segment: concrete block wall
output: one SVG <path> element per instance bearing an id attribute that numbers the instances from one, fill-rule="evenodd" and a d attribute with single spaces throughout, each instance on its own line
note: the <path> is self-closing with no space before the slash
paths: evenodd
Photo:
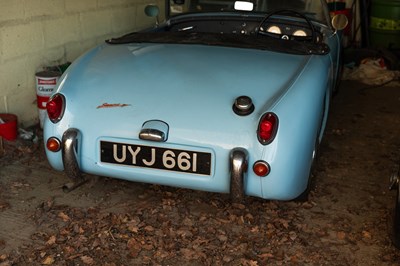
<path id="1" fill-rule="evenodd" d="M 129 32 L 139 30 L 154 25 L 154 19 L 146 17 L 144 13 L 144 7 L 148 4 L 157 4 L 163 9 L 165 0 L 0 0 L 0 113 L 13 113 L 17 115 L 21 126 L 28 126 L 38 123 L 38 113 L 36 102 L 36 94 L 35 73 L 44 67 L 62 64 L 68 61 L 72 61 L 87 50 L 109 38 L 116 37 Z M 164 14 L 164 10 L 159 13 Z"/>

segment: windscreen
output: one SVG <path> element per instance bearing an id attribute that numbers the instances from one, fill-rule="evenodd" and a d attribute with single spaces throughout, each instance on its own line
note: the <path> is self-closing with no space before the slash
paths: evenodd
<path id="1" fill-rule="evenodd" d="M 188 13 L 217 12 L 235 12 L 258 13 L 269 13 L 274 11 L 287 9 L 296 11 L 306 15 L 311 19 L 326 24 L 329 18 L 327 18 L 327 8 L 325 0 L 261 0 L 245 1 L 223 0 L 169 0 L 169 15 L 172 16 Z M 238 2 L 247 2 L 252 4 L 251 10 L 241 9 L 242 6 L 249 7 L 246 5 L 238 5 Z"/>

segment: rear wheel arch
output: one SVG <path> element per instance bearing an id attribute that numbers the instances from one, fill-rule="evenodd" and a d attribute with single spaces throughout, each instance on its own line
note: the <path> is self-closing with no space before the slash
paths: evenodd
<path id="1" fill-rule="evenodd" d="M 307 186 L 305 190 L 299 196 L 294 199 L 294 201 L 304 202 L 308 200 L 308 197 L 313 185 L 315 177 L 315 168 L 318 161 L 320 146 L 327 122 L 329 110 L 330 100 L 330 93 L 329 89 L 328 89 L 324 98 L 323 103 L 321 121 L 320 126 L 316 135 L 317 136 L 315 142 L 312 154 L 311 163 L 309 171 Z"/>

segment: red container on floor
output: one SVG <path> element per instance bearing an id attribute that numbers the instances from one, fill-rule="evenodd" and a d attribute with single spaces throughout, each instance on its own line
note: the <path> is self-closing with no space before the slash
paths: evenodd
<path id="1" fill-rule="evenodd" d="M 347 17 L 348 21 L 348 23 L 345 29 L 344 30 L 344 34 L 348 36 L 351 34 L 352 16 L 352 10 L 350 9 L 342 9 L 344 10 L 339 10 L 331 12 L 332 16 L 338 14 L 343 14 Z"/>
<path id="2" fill-rule="evenodd" d="M 0 114 L 1 121 L 2 119 L 4 123 L 0 123 L 0 136 L 1 136 L 5 139 L 11 141 L 15 140 L 17 137 L 17 116 L 13 114 Z"/>

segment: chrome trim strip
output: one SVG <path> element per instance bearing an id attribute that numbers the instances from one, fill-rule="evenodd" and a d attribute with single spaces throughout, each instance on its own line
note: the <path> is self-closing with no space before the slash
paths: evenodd
<path id="1" fill-rule="evenodd" d="M 143 140 L 155 141 L 158 142 L 165 142 L 166 140 L 166 136 L 163 132 L 156 129 L 152 129 L 146 128 L 147 129 L 142 129 L 139 134 L 139 138 Z"/>

